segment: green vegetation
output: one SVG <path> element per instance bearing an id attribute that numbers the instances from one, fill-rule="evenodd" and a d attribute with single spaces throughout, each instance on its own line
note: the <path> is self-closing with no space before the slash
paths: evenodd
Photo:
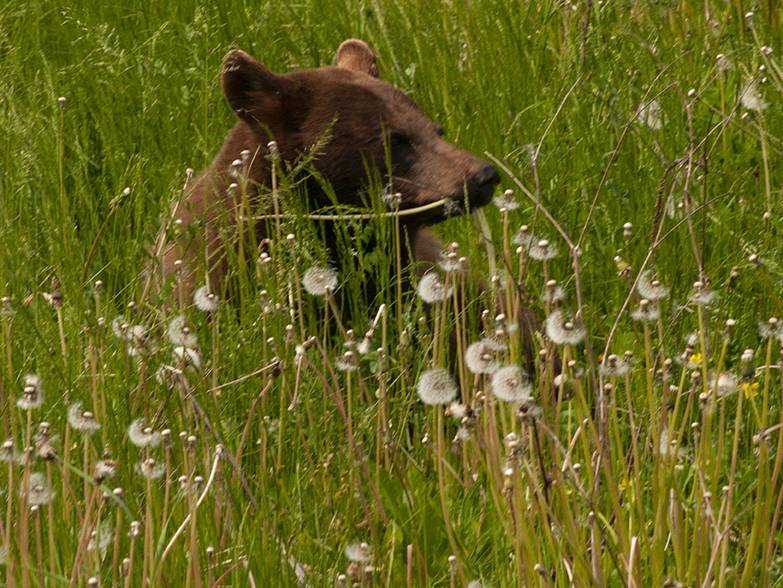
<path id="1" fill-rule="evenodd" d="M 6 586 L 157 586 L 468 586 L 781 586 L 783 573 L 783 381 L 781 377 L 783 250 L 780 229 L 783 137 L 781 12 L 773 2 L 590 2 L 306 0 L 297 3 L 105 2 L 82 0 L 73 6 L 30 0 L 0 6 L 0 400 L 5 444 L 0 452 L 2 579 Z M 443 275 L 458 291 L 428 324 L 413 292 L 398 302 L 394 279 L 376 300 L 361 300 L 358 263 L 392 267 L 393 247 L 347 257 L 337 276 L 355 308 L 344 315 L 358 347 L 374 317 L 379 321 L 366 354 L 344 343 L 330 306 L 291 278 L 324 260 L 317 229 L 306 218 L 286 219 L 282 229 L 295 240 L 272 244 L 269 259 L 246 272 L 233 299 L 205 312 L 188 303 L 181 323 L 162 295 L 142 296 L 148 253 L 189 169 L 206 168 L 235 121 L 219 90 L 220 62 L 230 47 L 242 47 L 275 71 L 329 65 L 341 40 L 364 38 L 378 54 L 381 77 L 409 93 L 458 146 L 495 160 L 519 207 L 485 209 L 496 250 L 489 252 L 471 218 L 452 220 L 436 228 L 488 283 L 521 284 L 493 294 L 526 301 L 551 327 L 534 374 L 460 372 L 459 386 L 467 407 L 422 404 L 416 391 L 424 373 L 442 362 L 445 334 L 464 312 L 478 314 L 480 303 L 461 300 L 458 274 Z M 459 331 L 467 344 L 495 335 L 498 351 L 486 344 L 473 367 L 522 365 L 519 333 L 488 317 L 484 330 Z M 394 220 L 376 217 L 367 225 L 394 245 Z M 281 199 L 297 197 L 296 186 L 282 177 Z M 555 347 L 565 367 L 555 387 Z M 424 377 L 449 392 L 439 371 Z M 493 263 L 503 268 L 502 280 L 490 280 Z M 362 232 L 344 242 L 361 250 Z"/>

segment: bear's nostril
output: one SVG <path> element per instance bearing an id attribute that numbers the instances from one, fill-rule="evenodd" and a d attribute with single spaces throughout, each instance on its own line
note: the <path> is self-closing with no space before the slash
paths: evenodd
<path id="1" fill-rule="evenodd" d="M 476 175 L 476 180 L 479 185 L 483 187 L 488 186 L 493 187 L 500 182 L 500 178 L 499 174 L 494 166 L 487 164 L 480 169 Z"/>

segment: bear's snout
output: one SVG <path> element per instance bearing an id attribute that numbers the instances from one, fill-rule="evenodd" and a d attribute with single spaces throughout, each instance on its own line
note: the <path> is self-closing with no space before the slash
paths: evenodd
<path id="1" fill-rule="evenodd" d="M 484 164 L 474 175 L 470 180 L 468 187 L 468 200 L 472 207 L 480 207 L 488 204 L 491 200 L 494 192 L 494 188 L 500 183 L 500 177 L 498 172 L 495 167 L 489 164 Z"/>

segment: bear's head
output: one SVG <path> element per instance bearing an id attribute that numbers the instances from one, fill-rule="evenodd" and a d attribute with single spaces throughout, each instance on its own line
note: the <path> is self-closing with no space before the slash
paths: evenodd
<path id="1" fill-rule="evenodd" d="M 352 39 L 344 42 L 337 51 L 337 66 L 275 74 L 245 52 L 237 50 L 228 54 L 223 63 L 222 86 L 228 103 L 241 121 L 234 133 L 236 148 L 258 147 L 249 174 L 256 183 L 267 184 L 266 145 L 270 139 L 276 140 L 282 161 L 291 162 L 326 137 L 326 142 L 315 155 L 314 166 L 319 175 L 330 184 L 340 204 L 360 204 L 367 185 L 368 169 L 377 174 L 392 192 L 401 194 L 400 209 L 408 209 L 446 199 L 446 205 L 424 213 L 412 222 L 431 224 L 454 214 L 463 214 L 466 207 L 479 207 L 488 203 L 499 180 L 496 169 L 484 161 L 444 140 L 442 127 L 430 120 L 405 93 L 379 79 L 375 55 L 365 42 Z M 317 181 L 308 184 L 309 196 L 317 206 L 330 204 Z M 224 149 L 223 160 L 235 155 Z"/>

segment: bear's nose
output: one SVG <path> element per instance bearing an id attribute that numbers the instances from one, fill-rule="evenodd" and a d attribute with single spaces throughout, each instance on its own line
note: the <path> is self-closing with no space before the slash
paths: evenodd
<path id="1" fill-rule="evenodd" d="M 498 172 L 495 167 L 489 164 L 485 164 L 477 173 L 475 177 L 477 184 L 482 187 L 493 187 L 500 182 L 500 177 Z"/>

